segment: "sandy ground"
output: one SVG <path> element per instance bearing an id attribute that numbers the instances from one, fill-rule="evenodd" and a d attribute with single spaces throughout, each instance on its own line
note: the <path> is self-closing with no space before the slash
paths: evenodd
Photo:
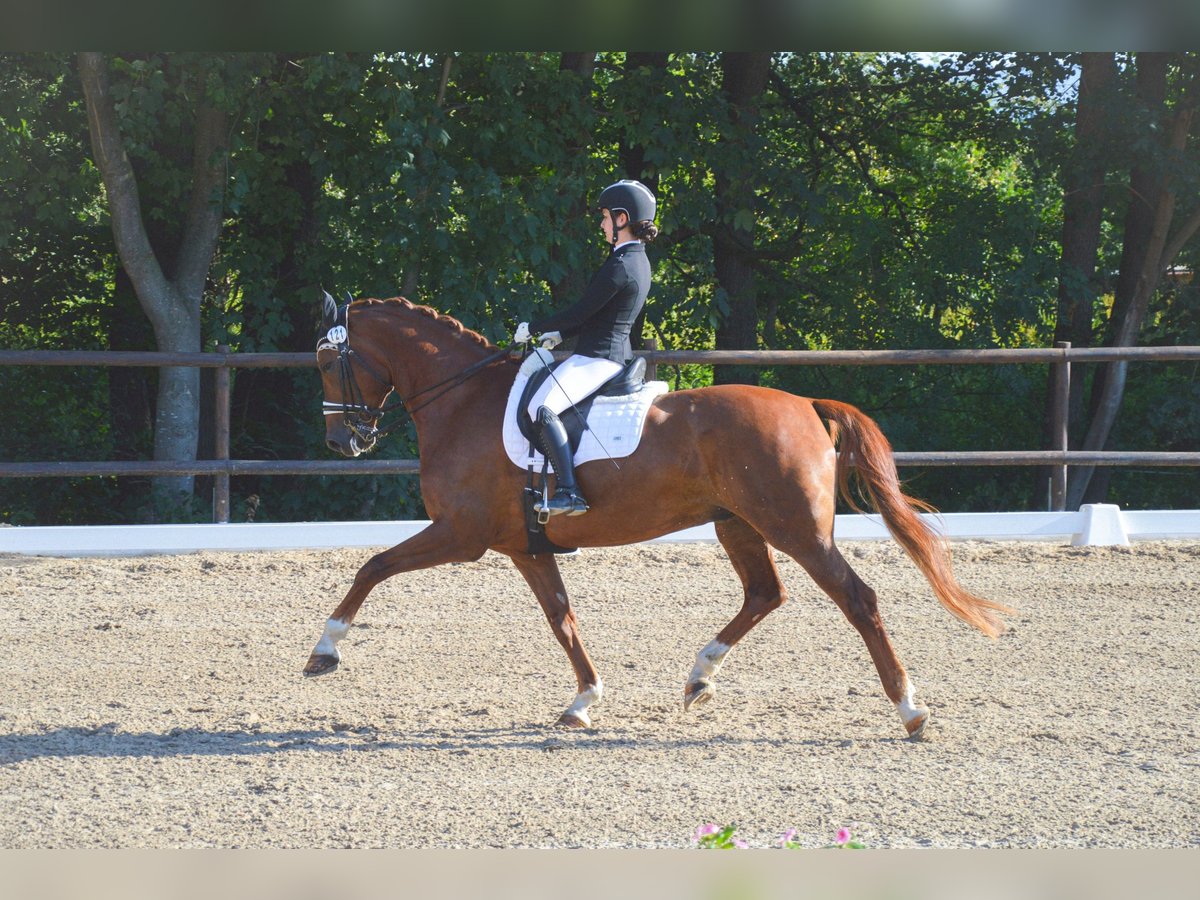
<path id="1" fill-rule="evenodd" d="M 956 570 L 968 588 L 1018 607 L 1010 632 L 993 643 L 943 611 L 913 565 L 890 543 L 846 544 L 842 550 L 879 596 L 896 648 L 933 716 L 927 741 L 908 742 L 856 632 L 792 561 L 780 559 L 791 599 L 748 636 L 724 663 L 715 700 L 697 713 L 683 713 L 680 693 L 697 652 L 738 609 L 741 589 L 718 544 L 685 544 L 587 551 L 560 561 L 589 650 L 607 685 L 591 731 L 562 731 L 552 724 L 575 694 L 571 669 L 526 585 L 503 556 L 397 577 L 377 588 L 343 643 L 343 668 L 317 680 L 299 674 L 328 614 L 369 552 L 216 553 L 119 559 L 0 558 L 0 637 L 8 650 L 0 666 L 0 847 L 684 847 L 702 822 L 735 823 L 750 846 L 771 847 L 788 827 L 805 846 L 823 846 L 848 825 L 871 847 L 1200 847 L 1200 744 L 1197 739 L 1200 543 L 1170 542 L 1101 549 L 1034 543 L 955 543 Z"/>

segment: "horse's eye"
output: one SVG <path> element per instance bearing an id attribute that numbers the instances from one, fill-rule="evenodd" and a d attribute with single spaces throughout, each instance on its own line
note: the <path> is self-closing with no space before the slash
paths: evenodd
<path id="1" fill-rule="evenodd" d="M 327 373 L 332 370 L 333 362 L 329 361 L 324 363 L 320 364 L 319 368 L 322 373 Z"/>

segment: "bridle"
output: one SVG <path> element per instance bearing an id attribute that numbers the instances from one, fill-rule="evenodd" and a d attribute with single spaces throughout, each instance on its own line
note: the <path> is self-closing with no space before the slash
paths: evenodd
<path id="1" fill-rule="evenodd" d="M 342 400 L 338 401 L 325 400 L 322 404 L 324 415 L 341 415 L 346 426 L 352 433 L 352 446 L 360 452 L 367 452 L 382 438 L 404 423 L 404 419 L 395 419 L 385 427 L 379 428 L 376 423 L 387 413 L 402 407 L 406 409 L 410 417 L 452 389 L 464 383 L 494 361 L 508 354 L 508 349 L 501 349 L 447 379 L 422 389 L 406 398 L 400 398 L 378 407 L 368 404 L 358 382 L 353 364 L 356 360 L 374 379 L 386 388 L 389 393 L 395 390 L 391 380 L 351 347 L 349 339 L 347 303 L 338 307 L 334 325 L 319 339 L 316 350 L 334 349 L 338 354 L 338 374 Z M 428 397 L 414 407 L 410 405 L 414 400 L 440 388 L 438 392 Z"/>
<path id="2" fill-rule="evenodd" d="M 335 402 L 326 400 L 322 403 L 324 416 L 341 415 L 346 426 L 352 433 L 352 445 L 354 450 L 361 452 L 369 451 L 383 434 L 375 424 L 385 413 L 403 404 L 402 399 L 377 408 L 367 404 L 356 376 L 353 361 L 357 360 L 366 371 L 390 392 L 393 388 L 390 378 L 381 375 L 369 361 L 350 347 L 348 329 L 348 304 L 338 307 L 335 323 L 319 340 L 316 349 L 318 354 L 324 349 L 334 349 L 338 354 L 338 374 L 342 400 Z"/>

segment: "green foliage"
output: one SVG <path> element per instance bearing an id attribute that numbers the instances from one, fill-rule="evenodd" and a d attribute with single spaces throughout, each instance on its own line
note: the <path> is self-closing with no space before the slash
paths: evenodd
<path id="1" fill-rule="evenodd" d="M 71 58 L 63 54 L 0 54 L 0 223 L 0 314 L 6 323 L 24 323 L 53 337 L 67 331 L 86 330 L 104 315 L 105 297 L 113 277 L 111 237 L 97 173 L 92 165 L 79 83 L 71 68 Z"/>
<path id="2" fill-rule="evenodd" d="M 736 837 L 737 825 L 731 824 L 720 827 L 713 824 L 698 827 L 693 836 L 693 842 L 698 849 L 717 850 L 748 849 L 746 842 Z"/>
<path id="3" fill-rule="evenodd" d="M 559 53 L 405 53 L 303 54 L 150 53 L 112 58 L 113 93 L 154 246 L 167 261 L 180 238 L 188 201 L 192 119 L 201 98 L 230 112 L 231 146 L 223 228 L 202 308 L 204 341 L 242 351 L 311 351 L 318 314 L 315 286 L 359 296 L 406 296 L 448 313 L 497 342 L 516 325 L 567 303 L 606 253 L 592 208 L 597 190 L 616 177 L 642 177 L 658 187 L 660 237 L 649 251 L 656 270 L 643 333 L 666 348 L 707 349 L 732 307 L 713 265 L 713 234 L 735 227 L 756 273 L 760 346 L 779 349 L 1046 347 L 1053 338 L 1065 167 L 1087 149 L 1072 146 L 1074 56 L 1035 53 L 946 55 L 934 64 L 912 53 L 777 53 L 747 145 L 721 140 L 733 116 L 718 53 L 672 53 L 663 65 L 630 66 L 625 53 L 601 53 L 590 76 L 562 69 Z M 94 165 L 74 60 L 63 54 L 0 55 L 0 222 L 2 346 L 150 348 L 151 335 L 117 262 L 104 197 Z M 898 450 L 1031 449 L 1040 446 L 1047 373 L 1042 367 L 778 368 L 761 373 L 764 385 L 853 402 L 874 415 Z M 4 459 L 109 458 L 149 453 L 145 411 L 153 374 L 0 368 L 7 395 L 35 393 L 38 406 L 0 437 Z M 423 517 L 415 477 L 235 478 L 232 518 L 261 521 Z M 311 370 L 242 370 L 234 378 L 232 455 L 237 458 L 324 459 L 319 381 Z M 1133 367 L 1114 446 L 1194 449 L 1198 425 L 1194 366 Z M 131 520 L 146 502 L 134 479 L 0 483 L 0 518 L 15 522 Z M 1037 508 L 1045 491 L 1033 469 L 905 470 L 914 492 L 947 510 Z M 1187 506 L 1197 477 L 1178 469 L 1116 474 L 1110 493 L 1122 505 Z M 1152 343 L 1200 343 L 1194 291 L 1180 288 L 1157 297 L 1146 327 Z M 719 212 L 716 179 L 747 155 L 754 160 L 753 206 Z M 1146 124 L 1130 112 L 1108 153 L 1116 170 L 1139 151 Z M 1113 190 L 1101 243 L 1107 271 L 1118 265 L 1123 202 Z M 711 383 L 710 367 L 663 367 L 658 374 L 680 389 Z M 1187 209 L 1200 202 L 1194 155 L 1174 161 Z M 417 454 L 412 431 L 393 434 L 376 452 L 397 459 Z M 174 515 L 203 519 L 208 483 L 199 478 L 196 507 Z M 1130 66 L 1124 58 L 1115 102 L 1128 105 Z M 1106 308 L 1097 303 L 1097 334 L 1105 326 Z"/>
<path id="4" fill-rule="evenodd" d="M 14 412 L 6 417 L 4 429 L 0 429 L 0 459 L 16 462 L 105 460 L 113 458 L 113 444 L 108 415 L 105 374 L 86 368 L 40 367 L 0 367 L 0 391 Z M 114 523 L 120 521 L 121 501 L 115 478 L 14 478 L 0 480 L 0 521 L 16 525 Z M 69 331 L 60 334 L 52 345 L 38 340 L 38 333 L 29 326 L 0 322 L 0 346 L 13 349 L 95 349 L 95 335 Z"/>

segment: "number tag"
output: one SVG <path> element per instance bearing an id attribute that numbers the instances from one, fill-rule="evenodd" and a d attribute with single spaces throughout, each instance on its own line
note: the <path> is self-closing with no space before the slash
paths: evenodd
<path id="1" fill-rule="evenodd" d="M 338 325 L 331 328 L 327 334 L 327 340 L 336 345 L 344 343 L 347 339 L 347 331 L 344 326 Z"/>

